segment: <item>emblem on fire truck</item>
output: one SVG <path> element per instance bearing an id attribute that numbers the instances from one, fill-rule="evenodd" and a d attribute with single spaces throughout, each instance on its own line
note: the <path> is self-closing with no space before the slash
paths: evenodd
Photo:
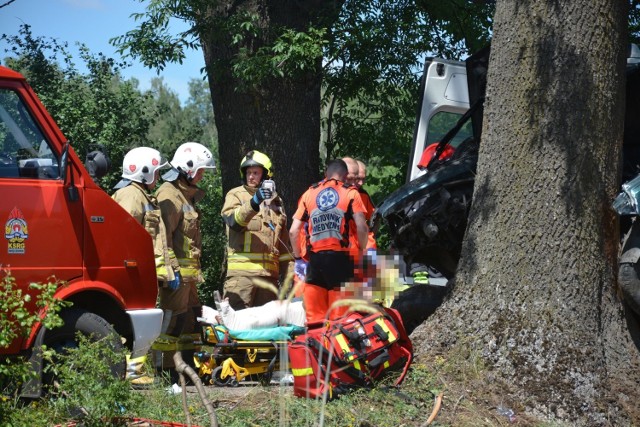
<path id="1" fill-rule="evenodd" d="M 5 225 L 5 237 L 8 242 L 8 254 L 24 254 L 26 247 L 25 241 L 28 237 L 28 230 L 27 223 L 20 209 L 14 207 L 9 216 Z"/>

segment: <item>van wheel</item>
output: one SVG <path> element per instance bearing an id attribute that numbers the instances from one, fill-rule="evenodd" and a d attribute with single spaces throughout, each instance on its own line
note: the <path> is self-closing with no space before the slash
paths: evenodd
<path id="1" fill-rule="evenodd" d="M 80 309 L 71 309 L 63 312 L 61 316 L 64 322 L 63 326 L 46 332 L 43 343 L 49 348 L 60 354 L 64 354 L 67 349 L 73 349 L 78 348 L 78 341 L 75 334 L 79 332 L 85 336 L 90 337 L 92 341 L 107 340 L 109 347 L 116 352 L 123 352 L 123 345 L 119 336 L 113 327 L 105 320 L 96 314 Z M 125 368 L 125 361 L 123 360 L 110 366 L 113 375 L 119 378 L 124 378 Z M 53 384 L 55 378 L 53 374 L 45 371 L 43 375 L 44 384 L 48 386 Z"/>
<path id="2" fill-rule="evenodd" d="M 401 292 L 392 302 L 391 307 L 398 311 L 402 319 L 407 334 L 411 334 L 415 328 L 421 324 L 441 305 L 449 290 L 449 286 L 436 286 L 425 284 L 418 284 L 412 286 Z"/>

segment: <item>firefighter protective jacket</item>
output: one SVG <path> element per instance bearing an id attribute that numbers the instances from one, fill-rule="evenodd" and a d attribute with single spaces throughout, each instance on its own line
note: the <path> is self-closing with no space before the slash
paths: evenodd
<path id="1" fill-rule="evenodd" d="M 200 261 L 202 244 L 200 228 L 200 222 L 201 214 L 195 204 L 204 197 L 205 192 L 194 185 L 190 185 L 184 177 L 180 177 L 174 181 L 163 183 L 156 193 L 167 232 L 168 246 L 175 256 L 176 262 L 174 269 L 179 269 L 182 277 L 186 282 L 203 282 Z"/>
<path id="2" fill-rule="evenodd" d="M 129 213 L 148 231 L 152 238 L 154 248 L 156 271 L 158 280 L 164 282 L 169 281 L 174 279 L 174 269 L 166 267 L 176 263 L 175 257 L 169 249 L 166 238 L 166 232 L 165 227 L 157 200 L 151 195 L 137 182 L 132 183 L 120 189 L 113 194 L 112 198 Z"/>
<path id="3" fill-rule="evenodd" d="M 350 240 L 350 227 L 354 226 L 352 219 L 355 213 L 366 213 L 360 196 L 355 187 L 347 186 L 343 182 L 332 179 L 328 179 L 311 186 L 301 197 L 294 218 L 307 223 L 308 245 L 311 251 L 316 252 L 331 250 L 332 251 L 346 251 L 351 247 Z"/>
<path id="4" fill-rule="evenodd" d="M 286 272 L 288 264 L 293 259 L 290 253 L 290 244 L 287 223 L 287 219 L 280 197 L 275 197 L 268 207 L 264 201 L 261 205 L 259 212 L 253 210 L 250 200 L 258 189 L 244 185 L 232 189 L 227 193 L 221 214 L 226 224 L 228 243 L 227 253 L 228 257 L 227 276 L 248 276 L 253 277 L 257 276 L 279 278 L 280 272 Z"/>

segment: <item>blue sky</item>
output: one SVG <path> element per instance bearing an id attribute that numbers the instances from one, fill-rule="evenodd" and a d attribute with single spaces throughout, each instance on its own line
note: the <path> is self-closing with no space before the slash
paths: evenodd
<path id="1" fill-rule="evenodd" d="M 17 35 L 21 23 L 29 24 L 34 35 L 55 38 L 62 42 L 68 42 L 75 54 L 75 42 L 82 42 L 94 53 L 101 52 L 109 57 L 120 58 L 108 41 L 111 37 L 122 35 L 137 26 L 130 14 L 144 11 L 145 4 L 134 0 L 17 0 L 0 10 L 0 34 Z M 188 97 L 188 81 L 192 78 L 201 78 L 200 70 L 204 65 L 201 49 L 187 51 L 187 57 L 183 64 L 168 65 L 159 75 L 164 78 L 165 84 L 178 94 L 183 103 Z M 134 64 L 123 72 L 125 78 L 136 77 L 140 82 L 140 89 L 147 89 L 152 78 L 157 76 L 156 71 L 147 69 L 140 64 L 129 59 Z M 176 33 L 187 28 L 186 24 L 175 21 L 170 29 Z M 0 42 L 0 60 L 7 55 L 4 51 L 6 43 Z M 10 0 L 0 0 L 0 5 L 4 4 Z"/>

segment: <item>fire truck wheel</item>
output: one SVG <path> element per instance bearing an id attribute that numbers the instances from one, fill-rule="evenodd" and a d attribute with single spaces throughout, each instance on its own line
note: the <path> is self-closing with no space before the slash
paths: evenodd
<path id="1" fill-rule="evenodd" d="M 64 325 L 46 332 L 44 343 L 47 347 L 56 351 L 56 353 L 63 354 L 67 349 L 78 348 L 78 341 L 75 334 L 79 332 L 93 341 L 106 340 L 109 348 L 118 353 L 122 352 L 123 346 L 122 341 L 112 326 L 100 316 L 82 309 L 70 309 L 63 312 L 61 315 L 64 321 Z M 125 361 L 123 361 L 111 364 L 110 368 L 113 375 L 123 379 L 125 370 Z M 45 369 L 43 380 L 46 386 L 53 384 L 55 379 L 52 373 Z"/>

